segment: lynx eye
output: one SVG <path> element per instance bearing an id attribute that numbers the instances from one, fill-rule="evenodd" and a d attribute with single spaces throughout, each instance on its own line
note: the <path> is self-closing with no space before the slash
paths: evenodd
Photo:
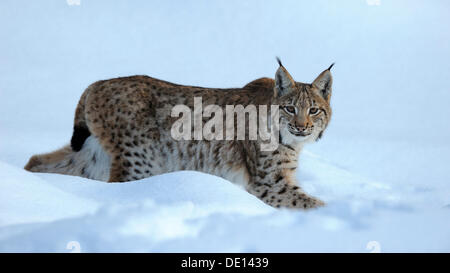
<path id="1" fill-rule="evenodd" d="M 319 108 L 313 107 L 312 106 L 309 110 L 309 113 L 312 115 L 314 115 L 318 113 L 319 112 Z"/>
<path id="2" fill-rule="evenodd" d="M 287 113 L 292 114 L 296 114 L 297 110 L 295 106 L 289 105 L 290 106 L 285 106 L 284 109 Z"/>

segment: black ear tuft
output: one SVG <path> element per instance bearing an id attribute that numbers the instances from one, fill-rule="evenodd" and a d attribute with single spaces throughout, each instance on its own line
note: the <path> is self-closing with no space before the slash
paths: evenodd
<path id="1" fill-rule="evenodd" d="M 276 57 L 277 63 L 278 61 L 279 66 L 283 67 L 282 63 L 279 57 Z"/>
<path id="2" fill-rule="evenodd" d="M 332 63 L 328 69 L 326 70 L 330 71 L 332 67 L 333 67 L 335 63 Z"/>

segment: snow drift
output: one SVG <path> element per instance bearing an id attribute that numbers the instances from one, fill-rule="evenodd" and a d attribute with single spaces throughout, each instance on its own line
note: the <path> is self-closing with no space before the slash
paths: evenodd
<path id="1" fill-rule="evenodd" d="M 450 173 L 447 166 L 450 161 L 449 90 L 445 81 L 450 77 L 449 56 L 450 42 L 448 1 L 378 1 L 379 5 L 372 5 L 367 1 L 247 1 L 154 3 L 150 1 L 135 3 L 104 1 L 83 1 L 73 7 L 62 1 L 0 1 L 0 217 L 0 251 L 35 252 L 114 252 L 118 251 L 143 252 L 341 252 L 450 251 Z M 327 202 L 327 207 L 305 212 L 273 209 L 231 183 L 217 177 L 195 172 L 170 173 L 129 183 L 112 184 L 69 176 L 29 173 L 22 169 L 31 155 L 54 150 L 68 143 L 71 137 L 74 108 L 84 88 L 96 80 L 136 74 L 144 74 L 181 84 L 215 87 L 237 87 L 263 76 L 273 77 L 276 67 L 275 55 L 279 56 L 297 81 L 308 82 L 333 62 L 333 117 L 323 139 L 306 147 L 299 160 L 298 181 L 307 192 Z"/>

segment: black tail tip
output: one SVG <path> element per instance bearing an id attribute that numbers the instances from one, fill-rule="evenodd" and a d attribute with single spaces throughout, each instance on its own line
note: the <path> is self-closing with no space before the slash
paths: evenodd
<path id="1" fill-rule="evenodd" d="M 88 128 L 87 127 L 79 126 L 74 126 L 74 130 L 71 141 L 71 147 L 73 151 L 77 152 L 81 150 L 83 145 L 85 141 L 91 134 Z"/>

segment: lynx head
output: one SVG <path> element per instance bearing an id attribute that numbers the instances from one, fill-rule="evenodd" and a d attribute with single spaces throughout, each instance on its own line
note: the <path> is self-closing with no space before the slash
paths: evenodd
<path id="1" fill-rule="evenodd" d="M 324 71 L 310 84 L 295 82 L 278 58 L 279 67 L 275 76 L 275 84 L 274 89 L 275 103 L 280 106 L 280 141 L 285 144 L 307 142 L 317 140 L 321 137 L 329 122 L 331 115 L 330 101 L 332 86 L 332 76 L 330 70 L 334 64 Z"/>

